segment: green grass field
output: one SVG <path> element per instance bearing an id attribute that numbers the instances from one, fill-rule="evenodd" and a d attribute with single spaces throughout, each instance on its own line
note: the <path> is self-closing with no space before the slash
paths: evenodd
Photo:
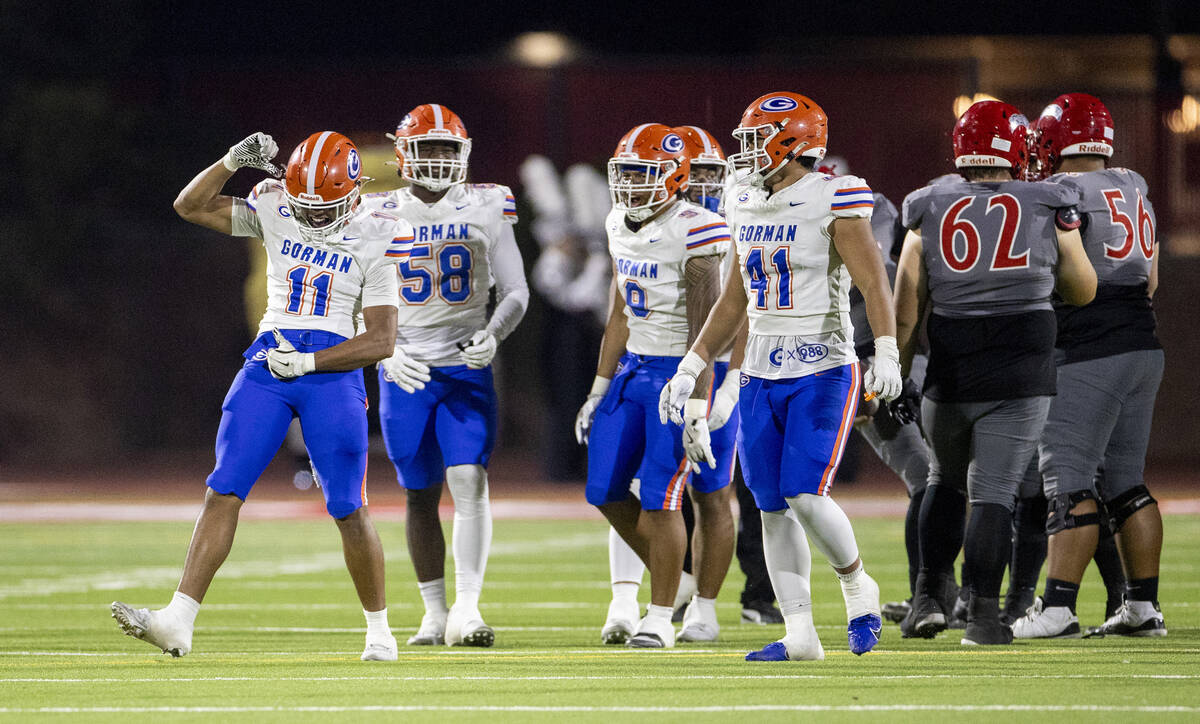
<path id="1" fill-rule="evenodd" d="M 808 713 L 829 719 L 972 720 L 1120 720 L 1155 717 L 1197 721 L 1200 705 L 1200 516 L 1168 516 L 1161 602 L 1170 635 L 1160 639 L 1106 639 L 1030 642 L 983 650 L 960 646 L 957 634 L 927 640 L 904 640 L 890 623 L 877 650 L 859 658 L 846 651 L 844 608 L 835 576 L 817 557 L 813 585 L 816 621 L 828 656 L 824 662 L 753 664 L 743 661 L 744 653 L 782 635 L 782 627 L 740 624 L 737 597 L 743 579 L 735 564 L 720 598 L 721 641 L 712 645 L 684 644 L 670 651 L 636 651 L 597 644 L 608 601 L 606 529 L 599 521 L 498 521 L 481 611 L 498 632 L 494 649 L 404 648 L 422 613 L 399 524 L 379 524 L 388 556 L 390 619 L 402 649 L 397 663 L 360 663 L 364 623 L 341 559 L 337 533 L 330 521 L 246 522 L 198 617 L 193 654 L 176 660 L 120 633 L 107 608 L 112 599 L 156 607 L 165 604 L 176 582 L 190 531 L 189 523 L 0 524 L 0 721 L 324 721 L 368 717 L 421 721 L 606 721 L 633 718 L 663 722 L 752 717 L 754 721 L 794 721 Z M 885 599 L 902 597 L 907 578 L 900 519 L 861 518 L 854 522 L 868 570 L 881 582 Z M 1103 590 L 1092 569 L 1085 581 L 1079 612 L 1083 626 L 1100 623 Z"/>

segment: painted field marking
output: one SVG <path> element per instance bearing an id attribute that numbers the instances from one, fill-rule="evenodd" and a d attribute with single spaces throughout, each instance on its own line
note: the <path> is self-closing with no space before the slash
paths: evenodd
<path id="1" fill-rule="evenodd" d="M 295 713 L 326 712 L 330 713 L 353 712 L 510 712 L 533 713 L 693 713 L 776 712 L 1000 712 L 1195 713 L 1200 712 L 1200 707 L 1190 706 L 1065 705 L 953 705 L 920 704 L 914 705 L 893 704 L 879 705 L 790 705 L 762 704 L 757 705 L 701 706 L 486 706 L 423 705 L 331 706 L 267 706 L 63 707 L 0 708 L 0 713 L 26 714 L 45 713 L 70 714 L 123 713 Z"/>
<path id="2" fill-rule="evenodd" d="M 543 681 L 550 682 L 659 680 L 663 681 L 806 680 L 947 680 L 980 679 L 1043 680 L 1104 679 L 1187 680 L 1200 679 L 1200 675 L 1166 674 L 1020 674 L 961 674 L 896 674 L 824 675 L 820 674 L 762 675 L 646 675 L 626 676 L 604 675 L 538 675 L 394 676 L 266 677 L 241 676 L 112 678 L 0 678 L 0 683 L 154 683 L 235 682 L 246 681 L 265 682 L 315 682 L 382 681 L 426 682 L 447 681 Z"/>

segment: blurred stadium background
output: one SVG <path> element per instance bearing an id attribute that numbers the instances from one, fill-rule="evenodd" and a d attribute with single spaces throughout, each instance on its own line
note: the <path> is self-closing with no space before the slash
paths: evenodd
<path id="1" fill-rule="evenodd" d="M 474 139 L 471 179 L 513 185 L 520 204 L 518 236 L 528 271 L 544 251 L 530 231 L 534 215 L 520 183 L 519 166 L 531 154 L 545 154 L 561 172 L 576 162 L 600 166 L 627 128 L 648 120 L 704 126 L 726 142 L 746 103 L 769 89 L 791 89 L 813 97 L 831 117 L 831 150 L 898 205 L 908 191 L 951 169 L 949 133 L 958 110 L 985 94 L 1012 102 L 1034 117 L 1053 96 L 1073 90 L 1097 94 L 1110 106 L 1117 124 L 1115 163 L 1136 169 L 1149 180 L 1164 254 L 1156 306 L 1167 363 L 1150 444 L 1149 479 L 1188 480 L 1200 457 L 1200 383 L 1193 369 L 1200 352 L 1191 295 L 1200 282 L 1200 12 L 1186 0 L 1062 4 L 986 3 L 965 17 L 935 3 L 856 3 L 853 8 L 806 11 L 802 22 L 778 6 L 741 6 L 707 16 L 692 8 L 631 9 L 618 3 L 556 9 L 552 3 L 363 7 L 308 17 L 282 5 L 167 4 L 119 0 L 103 5 L 3 2 L 0 35 L 6 70 L 0 74 L 1 258 L 9 277 L 0 289 L 6 312 L 0 316 L 0 484 L 75 480 L 84 492 L 103 493 L 88 481 L 179 479 L 198 489 L 210 461 L 220 404 L 251 335 L 242 290 L 255 261 L 247 244 L 188 225 L 174 216 L 170 204 L 185 182 L 251 131 L 266 130 L 288 151 L 314 129 L 339 129 L 369 152 L 378 191 L 395 185 L 386 133 L 419 102 L 445 103 L 461 116 Z M 499 492 L 506 482 L 581 480 L 582 458 L 569 434 L 571 421 L 591 379 L 601 326 L 586 305 L 564 306 L 535 289 L 529 313 L 497 357 L 503 428 L 493 475 Z M 586 267 L 587 239 L 574 239 L 564 246 L 572 275 Z M 390 479 L 390 466 L 381 453 L 373 461 L 371 478 Z M 242 171 L 228 189 L 243 194 L 257 178 Z"/>

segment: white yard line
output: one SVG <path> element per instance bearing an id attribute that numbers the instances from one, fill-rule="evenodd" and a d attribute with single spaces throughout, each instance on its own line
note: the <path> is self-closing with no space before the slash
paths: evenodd
<path id="1" fill-rule="evenodd" d="M 532 713 L 724 713 L 747 712 L 1038 712 L 1145 713 L 1199 713 L 1200 707 L 1188 706 L 1142 706 L 1087 704 L 1072 705 L 1018 704 L 990 705 L 925 704 L 837 705 L 788 705 L 763 704 L 757 705 L 701 706 L 496 706 L 411 705 L 321 706 L 266 706 L 62 707 L 0 708 L 0 713 L 25 714 L 167 713 L 276 713 L 409 712 L 509 712 Z"/>

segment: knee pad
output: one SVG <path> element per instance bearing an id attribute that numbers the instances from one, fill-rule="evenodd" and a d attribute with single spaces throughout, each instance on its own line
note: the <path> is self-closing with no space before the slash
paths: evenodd
<path id="1" fill-rule="evenodd" d="M 1125 522 L 1139 510 L 1157 502 L 1144 485 L 1138 485 L 1117 496 L 1111 501 L 1106 503 L 1111 527 L 1114 533 L 1119 531 Z"/>
<path id="2" fill-rule="evenodd" d="M 1058 494 L 1048 500 L 1048 515 L 1046 523 L 1046 532 L 1052 535 L 1061 531 L 1091 525 L 1099 525 L 1101 521 L 1099 512 L 1088 513 L 1077 515 L 1070 512 L 1076 505 L 1086 500 L 1095 500 L 1099 509 L 1099 502 L 1094 492 L 1090 490 L 1079 490 L 1070 493 Z"/>

